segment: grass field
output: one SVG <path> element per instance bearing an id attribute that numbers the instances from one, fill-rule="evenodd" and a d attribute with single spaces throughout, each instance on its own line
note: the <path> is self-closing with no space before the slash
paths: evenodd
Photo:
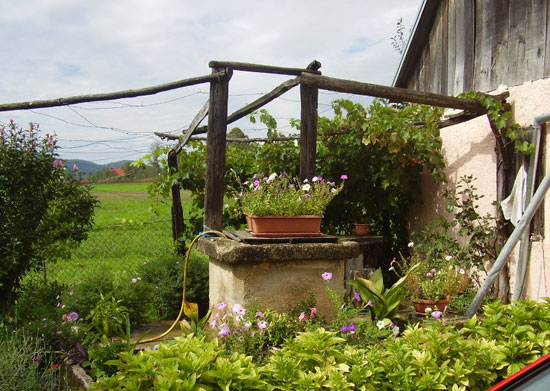
<path id="1" fill-rule="evenodd" d="M 74 253 L 72 259 L 58 262 L 48 268 L 48 274 L 53 278 L 70 285 L 82 280 L 91 274 L 107 273 L 117 278 L 128 278 L 134 271 L 138 265 L 156 256 L 167 253 L 172 251 L 171 216 L 171 200 L 153 200 L 148 197 L 147 190 L 148 183 L 118 183 L 93 185 L 93 193 L 100 202 L 95 212 L 94 219 L 94 229 L 89 233 L 89 237 Z M 182 193 L 182 200 L 184 211 L 189 210 L 191 199 L 189 193 Z"/>

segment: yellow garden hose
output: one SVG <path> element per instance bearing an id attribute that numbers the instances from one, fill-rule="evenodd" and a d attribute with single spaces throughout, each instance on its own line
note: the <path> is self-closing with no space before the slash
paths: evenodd
<path id="1" fill-rule="evenodd" d="M 180 310 L 178 315 L 176 319 L 170 327 L 170 328 L 163 333 L 157 336 L 147 339 L 141 341 L 141 343 L 146 343 L 155 341 L 165 336 L 173 330 L 178 323 L 182 316 L 184 312 L 185 303 L 186 295 L 186 284 L 188 268 L 188 264 L 192 248 L 200 237 L 209 234 L 216 234 L 227 238 L 227 236 L 222 232 L 214 230 L 207 230 L 197 235 L 192 241 L 186 253 L 184 264 L 182 295 L 182 300 Z"/>

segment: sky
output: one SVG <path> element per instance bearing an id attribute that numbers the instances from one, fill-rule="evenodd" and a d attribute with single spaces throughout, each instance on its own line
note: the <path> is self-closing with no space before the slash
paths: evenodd
<path id="1" fill-rule="evenodd" d="M 229 2 L 174 0 L 3 0 L 0 4 L 0 45 L 2 49 L 0 95 L 0 104 L 133 89 L 209 74 L 209 60 L 222 60 L 305 68 L 312 60 L 320 60 L 322 75 L 391 86 L 401 57 L 391 45 L 391 37 L 395 35 L 397 19 L 402 18 L 408 34 L 415 21 L 423 0 L 262 1 L 258 2 L 236 0 Z M 155 144 L 168 145 L 155 136 L 154 132 L 181 134 L 208 98 L 208 83 L 147 96 L 106 102 L 84 103 L 70 106 L 22 111 L 0 112 L 0 125 L 12 120 L 22 126 L 35 121 L 43 131 L 57 134 L 60 158 L 90 160 L 100 164 L 123 160 L 134 160 L 151 151 Z M 229 86 L 229 114 L 251 102 L 291 77 L 235 71 Z M 295 133 L 289 124 L 290 118 L 300 118 L 299 89 L 295 88 L 265 107 L 277 120 L 280 131 L 286 134 Z M 331 101 L 344 98 L 368 105 L 369 98 L 320 90 L 318 113 L 331 117 Z M 264 126 L 242 119 L 228 127 L 238 126 L 251 138 L 265 135 Z"/>

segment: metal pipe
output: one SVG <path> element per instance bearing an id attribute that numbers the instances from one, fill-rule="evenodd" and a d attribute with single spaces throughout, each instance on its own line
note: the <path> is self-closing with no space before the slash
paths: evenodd
<path id="1" fill-rule="evenodd" d="M 523 291 L 527 273 L 529 268 L 531 244 L 530 237 L 530 230 L 526 229 L 522 234 L 520 244 L 514 289 L 513 300 L 520 300 Z M 535 118 L 532 130 L 532 134 L 531 141 L 534 146 L 534 150 L 530 157 L 527 179 L 527 185 L 523 209 L 525 210 L 531 199 L 534 193 L 535 177 L 537 169 L 541 135 L 540 127 Z"/>
<path id="2" fill-rule="evenodd" d="M 465 314 L 468 317 L 473 316 L 478 310 L 489 291 L 494 281 L 498 276 L 499 272 L 507 261 L 509 256 L 513 250 L 523 232 L 527 229 L 533 217 L 543 200 L 550 185 L 550 169 L 549 169 L 524 213 L 518 224 L 505 244 L 497 259 L 488 274 L 486 278 Z M 535 117 L 535 126 L 540 126 L 542 123 L 550 121 L 550 113 L 541 116 Z"/>

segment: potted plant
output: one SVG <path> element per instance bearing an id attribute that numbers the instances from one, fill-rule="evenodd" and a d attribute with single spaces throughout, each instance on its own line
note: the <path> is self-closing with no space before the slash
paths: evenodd
<path id="1" fill-rule="evenodd" d="M 365 209 L 366 208 L 361 208 L 360 216 L 357 222 L 354 223 L 355 229 L 355 234 L 358 236 L 365 236 L 370 234 L 370 225 L 369 223 L 371 220 L 368 215 Z"/>
<path id="2" fill-rule="evenodd" d="M 435 311 L 445 312 L 449 303 L 465 286 L 468 282 L 467 276 L 469 272 L 461 265 L 458 255 L 451 247 L 444 251 L 422 251 L 426 249 L 441 248 L 438 244 L 425 245 L 417 249 L 412 241 L 409 245 L 412 254 L 408 260 L 403 257 L 403 268 L 394 258 L 389 268 L 397 273 L 408 271 L 407 286 L 416 312 L 420 315 L 428 315 Z"/>
<path id="3" fill-rule="evenodd" d="M 256 176 L 249 180 L 244 182 L 240 200 L 244 214 L 247 218 L 248 229 L 254 236 L 265 237 L 310 236 L 320 236 L 320 225 L 325 210 L 330 201 L 342 190 L 346 175 L 340 176 L 342 181 L 339 186 L 320 177 L 313 177 L 310 182 L 306 178 L 303 182 L 296 178 L 291 178 L 284 174 L 273 173 L 269 177 L 261 178 Z"/>

